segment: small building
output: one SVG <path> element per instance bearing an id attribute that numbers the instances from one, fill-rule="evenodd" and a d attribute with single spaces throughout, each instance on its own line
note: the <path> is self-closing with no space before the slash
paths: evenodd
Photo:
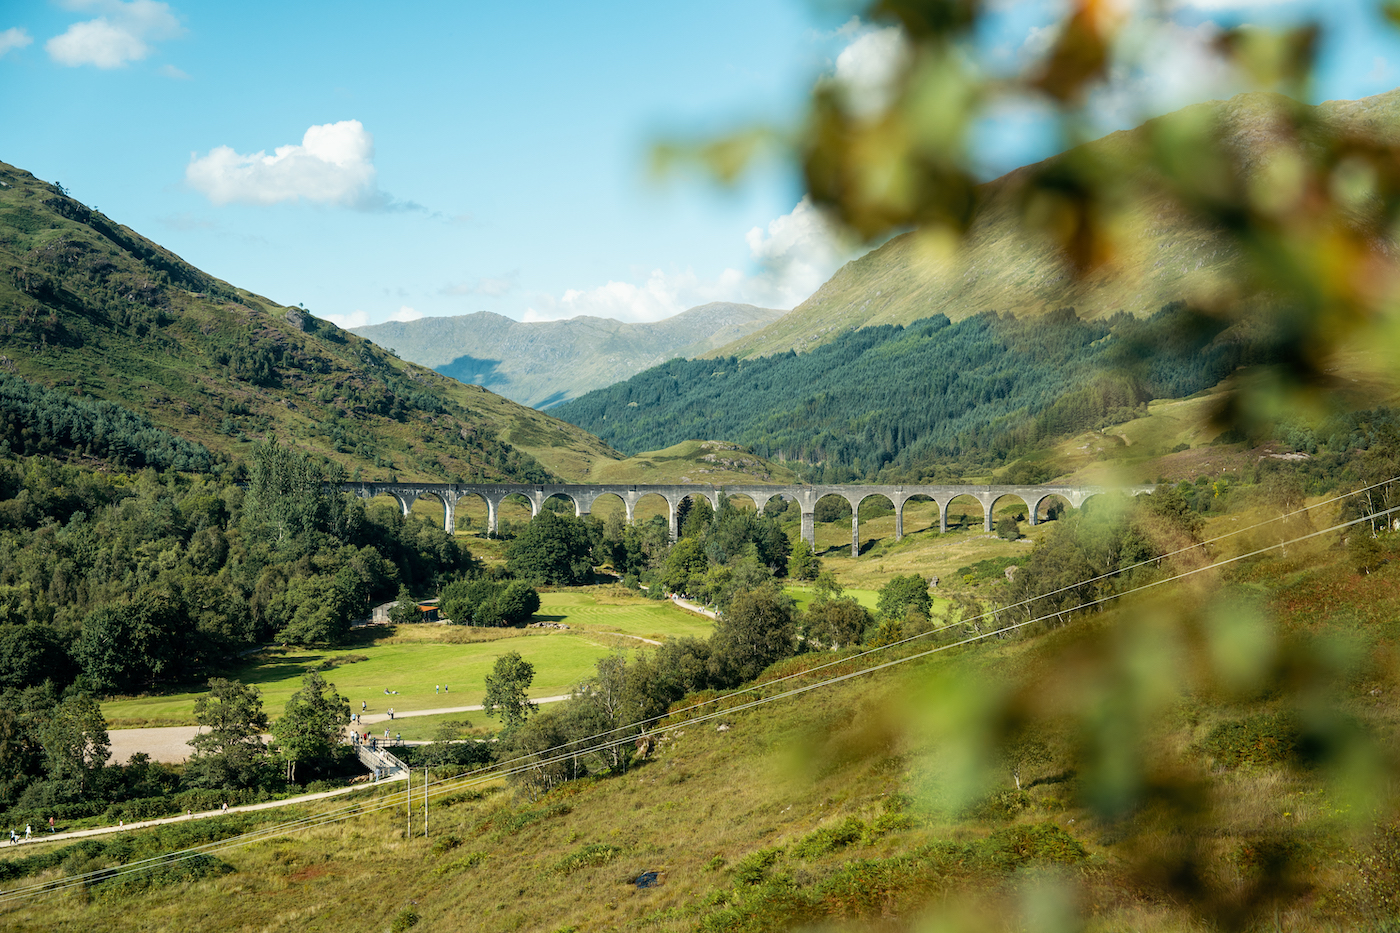
<path id="1" fill-rule="evenodd" d="M 419 604 L 417 607 L 419 611 L 419 621 L 424 622 L 435 622 L 439 621 L 439 609 L 437 605 L 427 604 Z"/>

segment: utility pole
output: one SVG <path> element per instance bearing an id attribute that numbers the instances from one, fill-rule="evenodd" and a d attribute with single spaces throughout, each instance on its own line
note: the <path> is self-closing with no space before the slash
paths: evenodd
<path id="1" fill-rule="evenodd" d="M 411 797 L 411 768 L 406 768 L 406 810 L 407 824 L 406 839 L 411 838 L 411 816 L 412 812 Z"/>
<path id="2" fill-rule="evenodd" d="M 424 772 L 423 791 L 424 801 L 423 799 L 424 812 L 424 833 L 426 839 L 429 835 L 428 818 L 428 794 L 429 776 L 428 769 L 425 765 Z"/>

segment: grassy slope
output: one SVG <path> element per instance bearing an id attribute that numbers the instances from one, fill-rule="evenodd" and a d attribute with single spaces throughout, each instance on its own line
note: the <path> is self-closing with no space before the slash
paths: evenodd
<path id="1" fill-rule="evenodd" d="M 368 478 L 401 477 L 441 481 L 483 470 L 490 480 L 512 475 L 495 466 L 491 438 L 497 437 L 533 455 L 552 473 L 576 479 L 595 464 L 618 456 L 592 435 L 475 386 L 468 386 L 399 359 L 359 337 L 208 276 L 152 242 L 67 197 L 25 171 L 0 162 L 0 364 L 25 378 L 110 400 L 147 414 L 159 425 L 214 449 L 239 456 L 257 439 L 271 435 L 325 455 Z M 280 358 L 272 376 L 254 380 L 239 360 L 261 353 Z M 415 403 L 414 396 L 434 399 L 443 410 L 432 414 Z M 467 438 L 486 442 L 488 456 L 468 449 Z M 400 400 L 400 417 L 387 417 L 392 399 Z M 338 451 L 331 433 L 338 428 L 344 438 Z M 394 466 L 375 467 L 376 453 Z"/>
<path id="2" fill-rule="evenodd" d="M 609 637 L 608 633 L 621 633 L 654 640 L 686 636 L 706 637 L 711 629 L 709 621 L 662 602 L 618 594 L 605 587 L 591 590 L 543 593 L 537 618 L 569 625 L 569 631 L 545 629 L 478 629 L 436 625 L 361 628 L 360 642 L 335 651 L 273 649 L 255 656 L 228 675 L 260 688 L 269 714 L 276 719 L 300 684 L 303 673 L 327 661 L 349 657 L 364 658 L 332 668 L 325 675 L 358 710 L 360 701 L 368 702 L 370 712 L 382 712 L 390 706 L 403 711 L 481 704 L 485 690 L 484 679 L 499 655 L 516 650 L 537 668 L 532 697 L 561 696 L 592 671 L 597 660 L 614 650 L 641 647 L 642 641 Z M 202 687 L 103 703 L 104 715 L 116 726 L 193 724 L 193 702 L 206 692 Z M 451 690 L 446 696 L 435 693 L 435 686 L 446 683 Z M 384 689 L 399 691 L 394 697 L 385 696 Z"/>
<path id="3" fill-rule="evenodd" d="M 464 382 L 481 384 L 523 404 L 546 407 L 623 379 L 674 357 L 690 358 L 720 347 L 776 320 L 787 312 L 716 301 L 657 322 L 635 324 L 584 316 L 562 321 L 521 323 L 489 312 L 453 317 L 424 318 L 413 322 L 394 322 L 357 328 L 354 332 L 396 351 L 401 356 Z"/>
<path id="4" fill-rule="evenodd" d="M 1113 264 L 1080 281 L 1070 276 L 1049 244 L 1029 237 L 1022 230 L 1019 185 L 1035 166 L 1016 170 L 980 187 L 980 209 L 960 249 L 950 250 L 915 233 L 904 234 L 842 268 L 812 296 L 779 321 L 714 352 L 712 356 L 757 356 L 817 346 L 850 329 L 879 324 L 904 324 L 941 312 L 956 320 L 989 310 L 1033 316 L 1072 306 L 1085 319 L 1122 311 L 1145 316 L 1171 301 L 1213 294 L 1231 270 L 1234 257 L 1222 237 L 1159 201 L 1131 204 Z M 1199 104 L 1130 131 L 1119 131 L 1081 147 L 1074 155 L 1108 163 L 1128 159 L 1148 144 L 1150 131 L 1170 120 L 1217 119 L 1226 138 L 1241 151 L 1254 151 L 1247 164 L 1256 164 L 1269 137 L 1270 96 L 1249 93 L 1224 101 Z M 1400 90 L 1357 101 L 1331 101 L 1317 108 L 1322 119 L 1391 135 L 1400 123 Z"/>
<path id="5" fill-rule="evenodd" d="M 1091 930 L 1195 928 L 1179 902 L 1123 882 L 1123 864 L 1144 855 L 1144 841 L 1098 821 L 1075 801 L 1079 788 L 1060 751 L 1028 774 L 1027 808 L 1003 819 L 948 808 L 945 780 L 948 761 L 925 731 L 937 718 L 940 685 L 961 674 L 987 685 L 1012 675 L 1044 676 L 1048 701 L 1079 683 L 1075 666 L 1060 674 L 1054 668 L 1094 637 L 1143 618 L 1141 608 L 1103 616 L 1039 638 L 998 642 L 726 717 L 728 732 L 706 726 L 684 729 L 625 777 L 565 786 L 537 802 L 503 789 L 434 799 L 431 838 L 405 839 L 403 808 L 221 854 L 235 874 L 131 897 L 67 897 L 3 912 L 12 930 L 340 930 L 351 916 L 363 928 L 383 928 L 408 907 L 420 916 L 422 930 L 692 930 L 711 917 L 719 929 L 781 929 L 796 921 L 868 921 L 888 930 L 914 928 L 926 910 L 968 912 L 986 923 L 994 906 L 1015 917 L 1026 890 L 1014 868 L 1029 861 L 1013 852 L 1000 862 L 933 859 L 922 846 L 957 839 L 972 854 L 998 833 L 1048 822 L 1076 839 L 1088 855 L 1069 871 L 1082 887 Z M 1194 749 L 1214 725 L 1272 705 L 1269 696 L 1247 703 L 1207 693 L 1187 694 L 1149 730 L 1151 747 L 1180 773 L 1204 780 L 1222 803 L 1210 831 L 1213 884 L 1244 891 L 1251 875 L 1242 855 L 1261 839 L 1288 838 L 1312 893 L 1284 901 L 1277 917 L 1283 929 L 1343 929 L 1360 919 L 1348 898 L 1369 896 L 1356 866 L 1366 840 L 1350 834 L 1344 806 L 1322 772 L 1272 767 L 1219 770 Z M 1360 578 L 1321 549 L 1238 571 L 1234 587 L 1261 595 L 1285 634 L 1351 632 L 1383 657 L 1397 634 L 1394 620 L 1400 608 L 1400 564 Z M 1352 714 L 1390 734 L 1396 718 L 1394 674 L 1384 664 L 1375 675 L 1338 685 Z M 853 817 L 865 828 L 847 847 L 802 855 L 796 843 Z M 781 847 L 770 874 L 788 880 L 764 889 L 739 884 L 736 870 L 748 855 Z M 646 869 L 665 872 L 664 886 L 642 891 L 627 883 Z M 909 819 L 887 819 L 891 794 L 914 796 Z M 1011 788 L 1002 774 L 985 778 L 988 792 Z M 1038 928 L 1029 917 L 1010 921 L 1010 928 Z"/>
<path id="6" fill-rule="evenodd" d="M 588 478 L 591 483 L 699 483 L 716 485 L 735 484 L 789 483 L 797 481 L 794 473 L 784 466 L 753 455 L 743 448 L 726 442 L 690 440 L 658 451 L 645 452 L 627 459 L 596 463 Z"/>

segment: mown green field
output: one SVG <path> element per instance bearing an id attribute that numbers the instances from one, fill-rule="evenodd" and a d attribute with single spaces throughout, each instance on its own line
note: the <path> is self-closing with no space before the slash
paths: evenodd
<path id="1" fill-rule="evenodd" d="M 338 659 L 348 659 L 322 674 L 359 710 L 362 700 L 370 712 L 421 710 L 481 704 L 485 677 L 500 654 L 516 650 L 536 667 L 532 697 L 561 696 L 592 670 L 597 660 L 611 651 L 646 646 L 640 638 L 656 641 L 687 635 L 707 636 L 712 623 L 667 603 L 620 595 L 613 591 L 595 588 L 578 591 L 542 593 L 538 619 L 566 624 L 570 629 L 475 630 L 443 625 L 384 627 L 358 645 L 333 650 L 269 649 L 224 674 L 260 688 L 269 715 L 276 719 L 307 670 Z M 193 724 L 194 701 L 206 691 L 194 686 L 165 694 L 108 701 L 102 707 L 112 727 Z M 639 638 L 620 638 L 607 633 L 621 633 Z M 435 692 L 442 684 L 449 688 L 447 694 Z"/>

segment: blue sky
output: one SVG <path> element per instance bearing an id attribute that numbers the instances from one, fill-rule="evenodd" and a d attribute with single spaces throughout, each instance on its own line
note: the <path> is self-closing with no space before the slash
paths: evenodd
<path id="1" fill-rule="evenodd" d="M 792 120 L 814 81 L 836 73 L 857 82 L 897 51 L 898 37 L 864 26 L 839 4 L 785 0 L 694 3 L 415 4 L 63 0 L 7 3 L 0 10 L 0 159 L 65 185 L 72 194 L 229 282 L 348 325 L 487 310 L 526 320 L 593 314 L 645 321 L 717 298 L 791 308 L 853 254 L 801 200 L 800 180 L 789 165 L 765 162 L 731 190 L 688 177 L 657 184 L 646 171 L 649 146 L 666 135 L 699 137 L 745 123 Z M 1231 88 L 1208 62 L 1208 42 L 1217 26 L 1319 18 L 1328 29 L 1314 99 L 1366 96 L 1400 85 L 1400 40 L 1378 21 L 1371 2 L 1230 3 L 1214 0 L 1169 2 L 1165 19 L 1139 13 L 1162 5 L 1121 0 L 1136 21 L 1137 66 L 1122 70 L 1094 100 L 1095 124 L 1106 131 Z M 996 0 L 978 52 L 989 69 L 1012 69 L 1044 47 L 1063 2 Z M 979 134 L 978 163 L 987 176 L 1048 154 L 1058 146 L 1030 101 L 1000 106 Z"/>

